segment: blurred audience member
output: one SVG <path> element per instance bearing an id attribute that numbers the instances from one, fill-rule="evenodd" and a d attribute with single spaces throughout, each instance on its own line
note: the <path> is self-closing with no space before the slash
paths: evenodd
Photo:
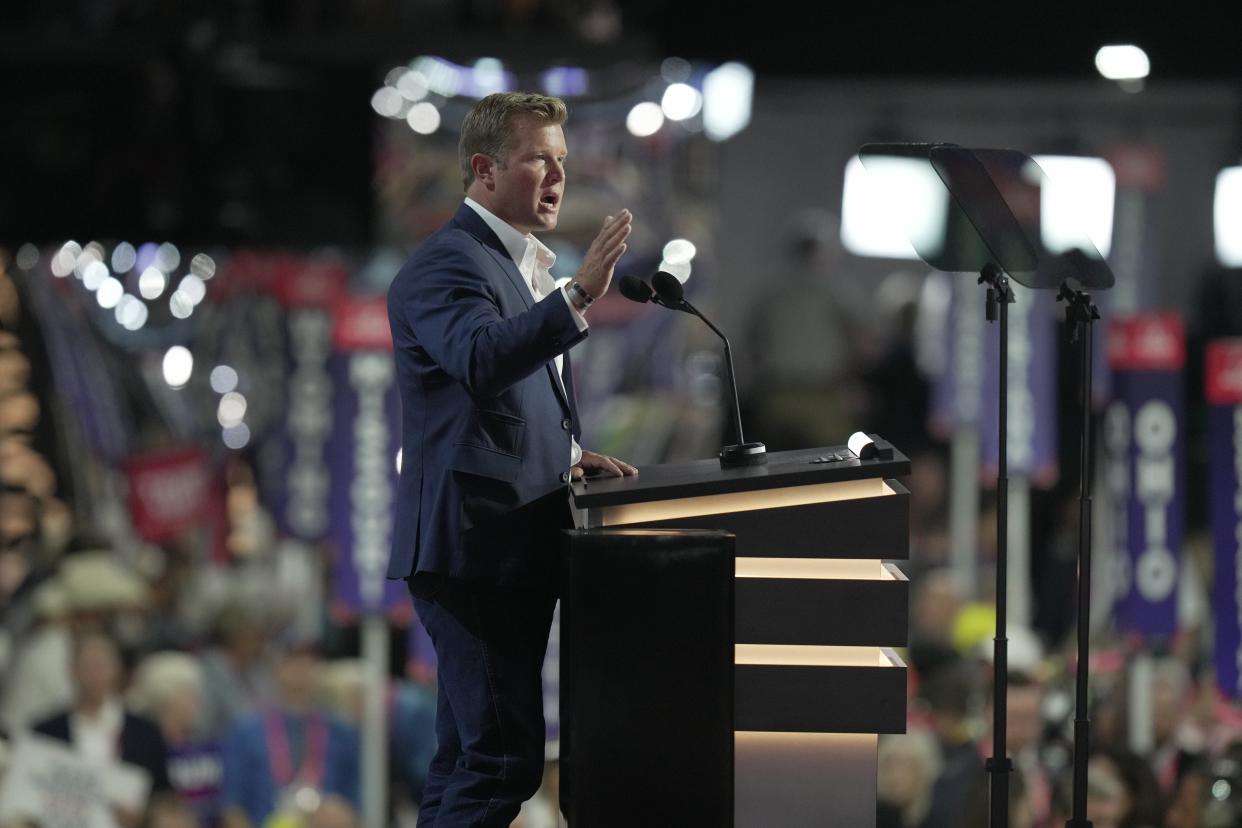
<path id="1" fill-rule="evenodd" d="M 1161 825 L 1164 818 L 1164 804 L 1155 777 L 1148 763 L 1140 756 L 1125 748 L 1107 748 L 1098 751 L 1091 757 L 1091 767 L 1103 769 L 1120 782 L 1123 788 L 1121 815 L 1119 823 L 1122 828 L 1144 828 Z"/>
<path id="2" fill-rule="evenodd" d="M 237 718 L 271 702 L 275 695 L 272 677 L 265 656 L 269 635 L 267 614 L 248 602 L 236 601 L 227 604 L 217 615 L 214 627 L 216 643 L 203 657 L 203 731 L 209 736 L 221 736 Z"/>
<path id="3" fill-rule="evenodd" d="M 73 707 L 36 725 L 34 732 L 69 744 L 87 761 L 104 762 L 118 761 L 141 768 L 150 778 L 153 792 L 167 791 L 170 787 L 167 771 L 166 747 L 158 726 L 154 722 L 126 710 L 121 697 L 122 665 L 116 644 L 108 634 L 89 630 L 75 637 L 72 657 L 75 698 Z M 123 821 L 136 826 L 141 814 L 123 814 Z"/>
<path id="4" fill-rule="evenodd" d="M 21 730 L 69 705 L 73 695 L 73 680 L 70 674 L 72 634 L 76 630 L 115 630 L 121 617 L 143 611 L 147 595 L 144 582 L 116 562 L 111 552 L 96 548 L 102 539 L 82 536 L 74 543 L 79 547 L 91 547 L 73 552 L 64 559 L 56 575 L 39 586 L 35 596 L 36 612 L 42 621 L 34 634 L 21 644 L 6 683 L 3 713 L 4 724 L 13 731 Z"/>
<path id="5" fill-rule="evenodd" d="M 308 817 L 305 824 L 306 828 L 357 828 L 360 823 L 356 809 L 347 800 L 335 795 L 329 795 L 324 797 L 320 805 Z"/>
<path id="6" fill-rule="evenodd" d="M 219 742 L 203 739 L 201 733 L 201 696 L 202 670 L 193 656 L 171 651 L 152 654 L 141 662 L 135 672 L 128 695 L 132 709 L 153 719 L 160 725 L 168 750 L 168 775 L 178 800 L 191 810 L 191 815 L 204 826 L 214 826 L 219 818 L 220 787 L 223 773 L 223 764 Z"/>
<path id="7" fill-rule="evenodd" d="M 146 828 L 211 828 L 215 823 L 202 820 L 189 805 L 174 796 L 160 796 L 153 799 L 149 807 L 145 824 Z"/>
<path id="8" fill-rule="evenodd" d="M 357 809 L 359 788 L 358 741 L 357 731 L 332 716 L 317 700 L 320 663 L 316 646 L 306 641 L 288 645 L 278 658 L 275 672 L 278 692 L 276 704 L 242 717 L 230 729 L 224 742 L 224 775 L 221 794 L 226 828 L 259 828 L 270 818 L 303 818 L 320 808 L 327 795 L 339 795 Z"/>
<path id="9" fill-rule="evenodd" d="M 963 605 L 962 589 L 956 574 L 946 567 L 929 570 L 915 584 L 911 606 L 909 660 L 921 679 L 929 675 L 942 662 L 958 660 L 959 654 L 954 645 L 954 626 Z"/>
<path id="10" fill-rule="evenodd" d="M 1023 804 L 1037 827 L 1046 825 L 1049 817 L 1051 795 L 1045 771 L 1039 761 L 1040 738 L 1043 732 L 1042 704 L 1043 700 L 1043 685 L 1027 673 L 1011 672 L 1008 678 L 1008 690 L 1006 702 L 1006 753 L 1014 762 L 1015 776 L 1020 772 L 1024 780 Z M 926 828 L 959 828 L 962 805 L 969 801 L 970 791 L 984 765 L 984 760 L 992 755 L 992 700 L 989 688 L 983 711 L 984 732 L 972 756 L 963 752 L 946 764 L 935 784 Z"/>
<path id="11" fill-rule="evenodd" d="M 1124 828 L 1123 820 L 1127 804 L 1126 792 L 1122 781 L 1111 764 L 1097 762 L 1093 759 L 1088 768 L 1085 808 L 1085 816 L 1095 828 Z M 1057 782 L 1052 798 L 1051 825 L 1058 828 L 1071 818 L 1073 811 L 1073 780 L 1072 771 L 1067 771 Z"/>
<path id="12" fill-rule="evenodd" d="M 941 766 L 955 765 L 962 761 L 977 762 L 979 756 L 972 728 L 972 714 L 976 702 L 970 666 L 961 657 L 942 665 L 924 679 L 920 687 L 919 698 L 920 706 L 937 744 Z"/>
<path id="13" fill-rule="evenodd" d="M 1192 758 L 1202 755 L 1206 748 L 1206 738 L 1196 725 L 1191 714 L 1191 676 L 1185 665 L 1174 656 L 1157 659 L 1153 667 L 1151 689 L 1151 715 L 1154 749 L 1151 758 L 1151 765 L 1162 791 L 1171 795 L 1183 765 Z"/>
<path id="14" fill-rule="evenodd" d="M 1211 774 L 1207 762 L 1202 760 L 1189 763 L 1176 783 L 1165 820 L 1165 828 L 1206 828 L 1203 818 L 1205 800 L 1210 796 Z"/>
<path id="15" fill-rule="evenodd" d="M 879 800 L 895 807 L 901 819 L 897 824 L 905 828 L 919 828 L 930 809 L 932 786 L 940 769 L 940 759 L 935 739 L 925 731 L 913 730 L 905 734 L 887 735 L 879 738 L 877 786 Z"/>
<path id="16" fill-rule="evenodd" d="M 948 824 L 955 828 L 991 828 L 992 822 L 989 812 L 991 779 L 981 765 L 974 769 L 967 779 L 963 797 L 958 809 Z M 1034 828 L 1037 824 L 1033 817 L 1029 801 L 1026 781 L 1021 771 L 1015 770 L 1008 775 L 1008 828 Z"/>
<path id="17" fill-rule="evenodd" d="M 10 669 L 6 670 L 1 718 L 4 727 L 11 733 L 17 733 L 69 706 L 74 698 L 70 666 L 72 661 L 72 637 L 69 618 L 69 598 L 62 584 L 56 578 L 49 578 L 37 587 L 33 599 L 37 624 L 18 645 Z"/>

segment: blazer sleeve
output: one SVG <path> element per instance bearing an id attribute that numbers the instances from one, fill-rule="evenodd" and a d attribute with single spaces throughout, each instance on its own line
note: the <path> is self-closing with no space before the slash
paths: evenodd
<path id="1" fill-rule="evenodd" d="M 554 291 L 525 312 L 504 318 L 493 289 L 475 261 L 464 251 L 447 248 L 405 266 L 414 270 L 398 276 L 399 289 L 392 293 L 389 302 L 399 302 L 395 315 L 402 320 L 438 366 L 468 389 L 473 396 L 492 397 L 544 367 L 546 363 L 585 337 L 560 291 Z"/>

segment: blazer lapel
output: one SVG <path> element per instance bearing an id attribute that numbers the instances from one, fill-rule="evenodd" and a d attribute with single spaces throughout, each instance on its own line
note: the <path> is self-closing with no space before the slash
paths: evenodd
<path id="1" fill-rule="evenodd" d="M 528 286 L 515 263 L 499 239 L 483 219 L 468 205 L 463 202 L 454 218 L 456 223 L 480 241 L 512 283 L 520 298 L 528 309 L 533 307 L 533 300 Z"/>
<path id="2" fill-rule="evenodd" d="M 534 302 L 530 288 L 517 266 L 497 236 L 477 212 L 464 202 L 459 208 L 454 218 L 456 223 L 480 241 L 511 281 L 527 309 L 533 308 Z M 572 415 L 574 409 L 567 392 L 556 372 L 554 360 L 549 360 L 546 365 L 548 377 L 566 412 Z M 568 352 L 563 355 L 568 366 Z"/>

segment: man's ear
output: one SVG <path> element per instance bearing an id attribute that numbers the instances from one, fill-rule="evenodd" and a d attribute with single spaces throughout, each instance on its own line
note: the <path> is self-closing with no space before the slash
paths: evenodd
<path id="1" fill-rule="evenodd" d="M 475 179 L 483 184 L 490 189 L 494 187 L 494 183 L 496 163 L 492 157 L 484 153 L 475 153 L 471 158 L 471 168 Z"/>

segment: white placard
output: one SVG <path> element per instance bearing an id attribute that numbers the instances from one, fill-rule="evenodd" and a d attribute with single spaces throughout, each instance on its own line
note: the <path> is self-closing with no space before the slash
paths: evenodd
<path id="1" fill-rule="evenodd" d="M 0 785 L 0 823 L 30 819 L 44 828 L 117 828 L 111 807 L 117 806 L 141 813 L 145 808 L 151 785 L 149 774 L 136 766 L 114 762 L 103 764 L 87 761 L 73 751 L 64 743 L 39 736 L 27 735 L 16 740 L 11 755 L 11 764 Z"/>

